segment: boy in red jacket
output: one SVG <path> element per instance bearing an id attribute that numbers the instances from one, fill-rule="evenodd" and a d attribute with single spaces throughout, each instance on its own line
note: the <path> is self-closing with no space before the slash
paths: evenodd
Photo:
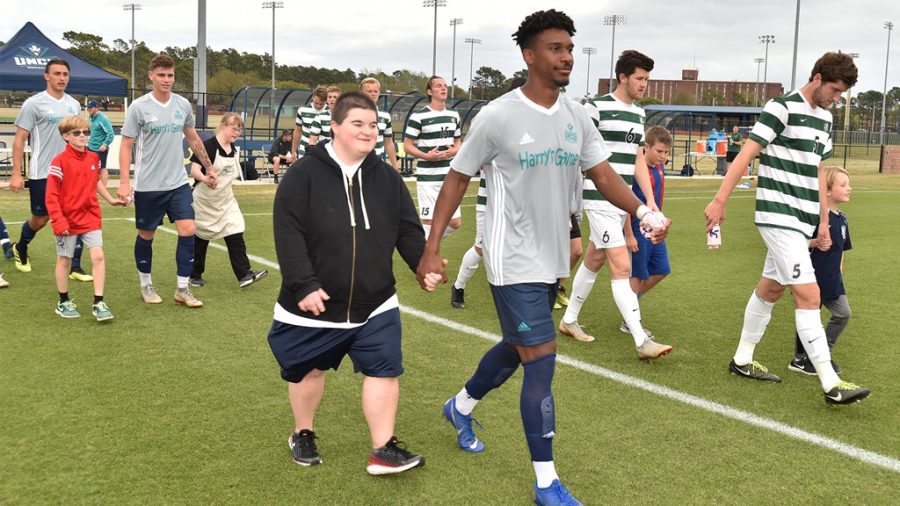
<path id="1" fill-rule="evenodd" d="M 90 253 L 93 269 L 94 298 L 92 312 L 98 321 L 111 320 L 113 316 L 103 298 L 105 275 L 104 255 L 102 248 L 101 211 L 96 194 L 100 193 L 111 205 L 123 205 L 121 201 L 112 197 L 107 190 L 104 183 L 107 177 L 100 165 L 98 155 L 86 149 L 90 128 L 88 121 L 78 116 L 67 116 L 60 121 L 58 128 L 67 144 L 65 150 L 57 155 L 50 164 L 45 201 L 56 240 L 57 256 L 55 276 L 60 298 L 55 313 L 64 318 L 76 318 L 81 316 L 68 294 L 69 269 L 77 238 L 81 238 L 85 247 Z"/>

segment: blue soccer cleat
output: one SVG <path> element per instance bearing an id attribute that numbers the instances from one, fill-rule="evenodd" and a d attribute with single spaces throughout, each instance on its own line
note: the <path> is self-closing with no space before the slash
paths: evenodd
<path id="1" fill-rule="evenodd" d="M 582 503 L 572 496 L 565 486 L 564 487 L 558 479 L 553 481 L 549 487 L 545 488 L 539 488 L 535 482 L 534 489 L 535 494 L 534 501 L 537 505 L 549 506 L 582 506 Z"/>
<path id="2" fill-rule="evenodd" d="M 484 451 L 484 445 L 474 434 L 472 426 L 473 422 L 481 426 L 471 415 L 463 415 L 455 408 L 455 397 L 451 397 L 443 406 L 443 415 L 449 422 L 453 424 L 457 432 L 457 438 L 460 448 L 465 451 L 473 453 L 479 453 Z"/>

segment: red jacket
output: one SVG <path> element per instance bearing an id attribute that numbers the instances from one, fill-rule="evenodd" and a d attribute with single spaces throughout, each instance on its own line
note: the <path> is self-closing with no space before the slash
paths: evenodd
<path id="1" fill-rule="evenodd" d="M 100 179 L 100 166 L 98 154 L 87 150 L 79 151 L 69 145 L 51 161 L 47 180 L 45 202 L 51 221 L 54 234 L 59 235 L 67 230 L 70 236 L 101 229 L 101 211 L 97 196 L 97 184 Z"/>

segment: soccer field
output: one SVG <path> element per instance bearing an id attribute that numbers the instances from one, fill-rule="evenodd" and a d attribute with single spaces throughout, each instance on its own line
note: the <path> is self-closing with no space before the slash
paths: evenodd
<path id="1" fill-rule="evenodd" d="M 481 455 L 459 451 L 452 428 L 439 414 L 442 403 L 459 390 L 500 330 L 482 267 L 466 288 L 467 310 L 451 309 L 446 285 L 431 295 L 421 291 L 403 262 L 394 258 L 404 325 L 404 366 L 397 436 L 428 460 L 425 467 L 395 476 L 371 477 L 365 471 L 369 442 L 359 404 L 360 382 L 349 361 L 328 377 L 326 394 L 315 424 L 323 465 L 306 469 L 292 463 L 286 442 L 293 425 L 284 384 L 265 340 L 280 282 L 272 234 L 271 206 L 274 185 L 236 187 L 247 224 L 246 240 L 254 269 L 269 268 L 269 278 L 240 290 L 223 251 L 210 247 L 205 287 L 193 289 L 206 306 L 195 311 L 173 303 L 175 233 L 158 232 L 154 245 L 154 282 L 166 303 L 153 306 L 141 303 L 133 258 L 133 209 L 104 208 L 104 236 L 108 271 L 106 297 L 116 319 L 101 324 L 89 317 L 91 284 L 72 282 L 70 293 L 87 316 L 69 321 L 55 316 L 54 242 L 49 228 L 40 232 L 29 250 L 34 271 L 17 273 L 12 261 L 0 260 L 11 286 L 0 293 L 0 504 L 92 503 L 97 504 L 530 504 L 533 474 L 519 419 L 520 371 L 481 402 L 474 413 L 485 428 L 476 432 L 487 448 Z M 900 345 L 893 319 L 900 309 L 898 256 L 900 177 L 852 172 L 853 198 L 846 208 L 854 247 L 845 257 L 845 281 L 853 315 L 833 354 L 846 379 L 872 389 L 871 397 L 858 405 L 827 407 L 816 379 L 786 371 L 793 351 L 793 306 L 788 296 L 779 303 L 755 358 L 785 379 L 781 384 L 754 382 L 728 375 L 727 364 L 738 342 L 744 306 L 761 271 L 765 250 L 752 222 L 753 190 L 735 190 L 723 229 L 723 249 L 706 250 L 703 210 L 721 180 L 667 180 L 665 211 L 674 221 L 668 240 L 673 273 L 641 301 L 644 325 L 675 352 L 655 362 L 638 362 L 630 336 L 623 334 L 604 268 L 580 317 L 597 341 L 588 344 L 561 337 L 554 389 L 557 411 L 556 465 L 565 485 L 586 504 L 900 504 L 900 385 L 897 381 Z M 463 228 L 443 244 L 451 280 L 474 236 L 474 196 L 478 185 L 472 184 L 465 202 Z M 15 241 L 28 211 L 28 196 L 0 190 L 0 211 Z"/>

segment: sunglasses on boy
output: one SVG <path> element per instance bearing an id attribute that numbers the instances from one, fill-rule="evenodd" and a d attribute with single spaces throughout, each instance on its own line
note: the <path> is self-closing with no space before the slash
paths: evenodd
<path id="1" fill-rule="evenodd" d="M 90 130 L 71 130 L 65 133 L 75 136 L 89 136 L 90 134 Z"/>

